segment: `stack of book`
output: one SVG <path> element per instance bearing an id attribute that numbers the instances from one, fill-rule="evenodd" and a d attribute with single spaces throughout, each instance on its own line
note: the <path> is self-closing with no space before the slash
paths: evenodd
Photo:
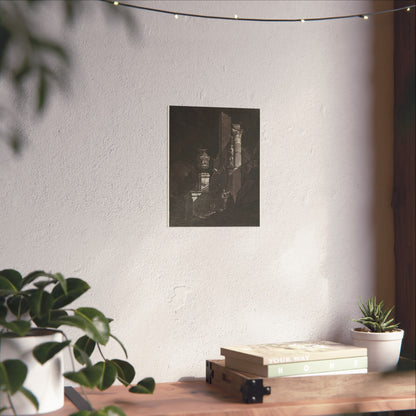
<path id="1" fill-rule="evenodd" d="M 247 345 L 221 348 L 221 353 L 225 358 L 225 366 L 231 369 L 249 373 L 263 377 L 277 377 L 344 374 L 367 373 L 367 349 L 328 341 L 321 341 L 317 342 L 298 342 L 270 344 Z"/>

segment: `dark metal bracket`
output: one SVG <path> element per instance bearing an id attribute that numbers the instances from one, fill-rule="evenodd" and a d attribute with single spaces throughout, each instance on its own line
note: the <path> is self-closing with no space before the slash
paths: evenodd
<path id="1" fill-rule="evenodd" d="M 242 385 L 240 389 L 244 403 L 263 403 L 263 395 L 271 395 L 271 386 L 263 387 L 263 379 L 251 379 L 245 381 Z"/>
<path id="2" fill-rule="evenodd" d="M 212 379 L 214 376 L 214 370 L 212 369 L 212 365 L 210 361 L 208 360 L 206 360 L 206 382 L 210 384 L 212 384 Z"/>
<path id="3" fill-rule="evenodd" d="M 85 410 L 89 411 L 93 410 L 89 403 L 72 387 L 70 386 L 65 386 L 64 388 L 65 396 L 76 406 L 78 410 L 82 411 Z"/>

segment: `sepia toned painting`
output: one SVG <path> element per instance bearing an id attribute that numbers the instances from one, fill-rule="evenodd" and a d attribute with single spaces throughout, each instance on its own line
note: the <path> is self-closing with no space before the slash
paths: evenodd
<path id="1" fill-rule="evenodd" d="M 259 109 L 169 106 L 169 226 L 259 226 L 259 155 L 260 113 Z"/>

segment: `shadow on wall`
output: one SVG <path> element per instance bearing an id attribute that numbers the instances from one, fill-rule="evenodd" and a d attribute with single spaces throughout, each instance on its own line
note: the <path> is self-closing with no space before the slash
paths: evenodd
<path id="1" fill-rule="evenodd" d="M 378 16 L 375 21 L 373 39 L 373 69 L 372 76 L 373 98 L 373 135 L 372 139 L 374 168 L 373 179 L 373 192 L 372 223 L 374 235 L 374 270 L 375 294 L 388 305 L 394 305 L 395 299 L 394 258 L 394 238 L 393 211 L 391 207 L 391 201 L 393 189 L 393 145 L 394 141 L 393 122 L 394 89 L 393 80 L 393 52 L 394 36 L 393 23 L 394 15 Z M 375 5 L 376 11 L 383 9 L 382 5 Z"/>
<path id="2" fill-rule="evenodd" d="M 393 187 L 393 35 L 393 14 L 381 14 L 363 23 L 372 25 L 359 32 L 366 37 L 354 39 L 363 42 L 355 59 L 346 70 L 356 71 L 359 75 L 356 85 L 352 85 L 350 91 L 339 99 L 348 98 L 348 111 L 361 117 L 349 127 L 344 117 L 343 124 L 348 127 L 349 136 L 344 134 L 343 140 L 335 141 L 331 144 L 326 165 L 332 168 L 327 172 L 336 210 L 330 210 L 328 238 L 330 250 L 330 261 L 337 262 L 336 267 L 339 271 L 338 279 L 329 282 L 329 296 L 334 299 L 338 298 L 344 307 L 339 309 L 336 318 L 332 318 L 329 338 L 350 344 L 349 328 L 353 326 L 351 319 L 359 315 L 358 301 L 374 294 L 388 305 L 393 305 L 395 300 L 394 289 L 394 247 L 393 212 L 390 205 Z M 374 12 L 387 9 L 389 5 L 384 2 L 371 2 Z M 342 118 L 342 103 L 331 109 L 333 117 L 338 112 Z M 357 113 L 353 106 L 358 104 L 363 113 Z M 340 178 L 344 180 L 342 184 L 335 182 Z M 349 225 L 339 223 L 343 221 L 350 221 Z M 346 49 L 350 45 L 342 44 Z M 337 131 L 329 131 L 333 135 Z"/>

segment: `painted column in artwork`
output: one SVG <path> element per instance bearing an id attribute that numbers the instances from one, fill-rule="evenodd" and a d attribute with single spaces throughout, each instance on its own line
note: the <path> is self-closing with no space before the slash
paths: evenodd
<path id="1" fill-rule="evenodd" d="M 210 156 L 207 153 L 207 149 L 199 149 L 198 158 L 198 167 L 199 171 L 198 176 L 198 190 L 202 192 L 209 192 L 209 187 L 210 175 L 208 171 L 209 169 Z"/>
<path id="2" fill-rule="evenodd" d="M 231 124 L 231 134 L 230 147 L 228 168 L 228 172 L 227 187 L 233 198 L 234 202 L 236 202 L 238 193 L 241 188 L 242 184 L 242 175 L 241 171 L 242 159 L 242 137 L 243 131 L 240 124 Z"/>
<path id="3" fill-rule="evenodd" d="M 231 134 L 231 117 L 222 111 L 219 117 L 219 131 L 218 154 L 216 160 L 214 163 L 214 167 L 218 170 L 222 170 L 227 164 L 227 156 L 228 148 L 230 144 Z"/>
<path id="4" fill-rule="evenodd" d="M 241 145 L 241 140 L 243 132 L 241 128 L 240 124 L 232 124 L 232 139 L 234 150 L 234 168 L 237 169 L 241 166 L 242 162 Z"/>

